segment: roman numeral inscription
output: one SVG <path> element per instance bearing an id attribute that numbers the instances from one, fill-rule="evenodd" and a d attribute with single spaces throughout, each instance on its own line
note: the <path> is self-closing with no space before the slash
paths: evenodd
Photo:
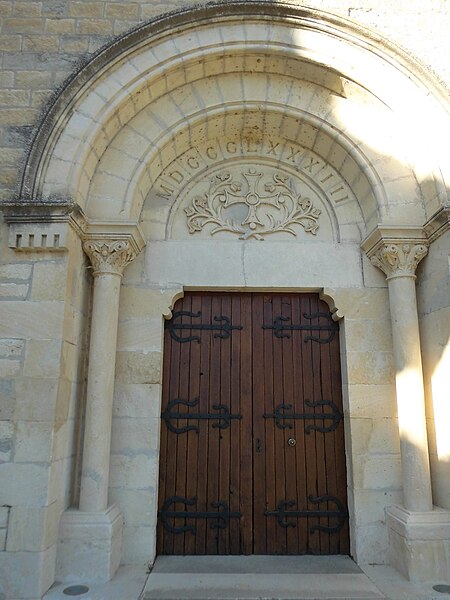
<path id="1" fill-rule="evenodd" d="M 354 200 L 354 195 L 344 178 L 333 167 L 312 151 L 299 145 L 293 141 L 281 138 L 263 137 L 256 139 L 249 140 L 243 137 L 225 141 L 221 139 L 212 140 L 202 145 L 194 146 L 179 156 L 163 170 L 155 182 L 158 197 L 171 203 L 175 202 L 180 192 L 184 190 L 189 183 L 203 173 L 208 179 L 208 170 L 230 159 L 234 161 L 238 158 L 246 159 L 265 158 L 276 160 L 280 165 L 285 164 L 298 172 L 299 176 L 304 175 L 321 189 L 332 205 L 338 206 L 342 203 Z"/>

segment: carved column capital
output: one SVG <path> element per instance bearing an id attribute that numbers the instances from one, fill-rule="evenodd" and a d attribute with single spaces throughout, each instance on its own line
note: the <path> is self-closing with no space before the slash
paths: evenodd
<path id="1" fill-rule="evenodd" d="M 124 223 L 110 222 L 100 222 L 90 221 L 87 225 L 83 237 L 83 250 L 88 256 L 92 264 L 94 276 L 106 273 L 122 276 L 124 269 L 139 253 L 145 245 L 145 241 L 137 224 L 125 222 Z"/>
<path id="2" fill-rule="evenodd" d="M 126 240 L 108 240 L 101 239 L 97 240 L 88 240 L 83 243 L 83 248 L 92 263 L 94 276 L 101 274 L 108 273 L 122 276 L 124 268 L 136 257 L 137 253 L 131 246 L 130 242 Z"/>
<path id="3" fill-rule="evenodd" d="M 369 258 L 372 264 L 382 270 L 385 274 L 387 280 L 397 277 L 411 277 L 415 278 L 416 269 L 420 261 L 426 256 L 428 249 L 426 245 L 422 243 L 411 243 L 403 241 L 404 242 L 387 242 L 382 244 L 369 254 Z"/>
<path id="4" fill-rule="evenodd" d="M 378 225 L 361 244 L 361 248 L 365 251 L 372 264 L 384 272 L 387 280 L 399 277 L 408 277 L 415 278 L 416 269 L 419 263 L 426 255 L 428 251 L 428 240 L 422 228 L 413 226 L 400 226 Z"/>

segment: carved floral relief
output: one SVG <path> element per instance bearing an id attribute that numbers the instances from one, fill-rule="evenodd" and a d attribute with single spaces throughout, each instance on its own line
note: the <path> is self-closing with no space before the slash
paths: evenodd
<path id="1" fill-rule="evenodd" d="M 209 187 L 204 193 L 195 195 L 189 206 L 184 209 L 187 219 L 187 225 L 191 235 L 201 231 L 206 226 L 211 224 L 210 235 L 224 231 L 238 234 L 241 239 L 255 238 L 260 240 L 270 233 L 285 232 L 297 236 L 296 225 L 300 225 L 306 233 L 317 234 L 321 210 L 315 207 L 310 199 L 297 191 L 293 178 L 274 170 L 271 175 L 263 173 L 262 169 L 248 167 L 237 175 L 227 172 L 217 174 L 211 179 Z"/>

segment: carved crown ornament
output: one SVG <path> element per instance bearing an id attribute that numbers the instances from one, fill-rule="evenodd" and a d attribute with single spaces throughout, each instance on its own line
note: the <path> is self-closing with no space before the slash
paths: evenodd
<path id="1" fill-rule="evenodd" d="M 415 277 L 416 268 L 421 260 L 426 256 L 428 249 L 426 245 L 422 244 L 401 243 L 386 243 L 370 257 L 371 263 L 375 266 L 379 268 L 385 273 L 387 280 L 397 277 Z"/>
<path id="2" fill-rule="evenodd" d="M 130 242 L 126 240 L 120 240 L 106 241 L 101 239 L 99 240 L 88 240 L 83 243 L 83 248 L 92 263 L 94 275 L 108 273 L 122 276 L 125 267 L 135 258 L 137 254 L 136 250 L 132 248 Z"/>
<path id="3" fill-rule="evenodd" d="M 384 227 L 380 226 L 363 242 L 362 247 L 366 252 L 372 264 L 382 270 L 386 276 L 387 280 L 399 277 L 415 277 L 416 270 L 419 263 L 426 255 L 428 251 L 428 243 L 420 228 L 404 228 Z M 402 237 L 394 237 L 394 233 L 402 233 Z"/>
<path id="4" fill-rule="evenodd" d="M 276 172 L 269 176 L 251 167 L 240 173 L 240 177 L 235 177 L 229 171 L 218 174 L 211 180 L 208 190 L 200 195 L 196 195 L 188 208 L 185 208 L 188 229 L 191 235 L 201 231 L 208 225 L 214 225 L 210 231 L 211 235 L 224 231 L 237 234 L 244 240 L 251 238 L 262 240 L 266 235 L 282 232 L 298 235 L 294 225 L 301 225 L 305 232 L 316 235 L 319 225 L 321 210 L 315 207 L 310 199 L 297 192 L 292 179 L 286 175 Z"/>

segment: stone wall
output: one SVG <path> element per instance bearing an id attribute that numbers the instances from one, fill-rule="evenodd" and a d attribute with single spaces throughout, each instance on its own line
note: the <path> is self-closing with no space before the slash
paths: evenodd
<path id="1" fill-rule="evenodd" d="M 83 64 L 101 47 L 110 42 L 122 33 L 166 12 L 198 3 L 181 1 L 165 3 L 144 1 L 56 0 L 29 1 L 0 0 L 1 31 L 0 50 L 3 54 L 0 78 L 0 200 L 9 200 L 17 190 L 16 183 L 21 164 L 39 118 L 54 94 L 67 78 Z M 450 85 L 450 68 L 447 58 L 450 54 L 450 8 L 444 0 L 358 0 L 354 2 L 337 0 L 312 0 L 299 3 L 350 18 L 376 31 L 418 58 L 428 68 L 434 70 L 440 79 Z"/>
<path id="2" fill-rule="evenodd" d="M 87 330 L 86 319 L 89 307 L 88 278 L 83 255 L 75 233 L 69 233 L 66 251 L 16 253 L 8 248 L 8 228 L 3 223 L 0 236 L 0 286 L 4 294 L 0 327 L 1 376 L 0 421 L 0 581 L 9 597 L 33 597 L 38 589 L 42 593 L 54 582 L 54 574 L 58 524 L 62 511 L 70 505 L 74 494 L 73 479 L 78 442 L 76 438 L 82 405 L 84 379 L 83 366 Z M 38 582 L 35 578 L 39 572 L 42 576 Z"/>
<path id="3" fill-rule="evenodd" d="M 90 277 L 79 239 L 68 227 L 66 250 L 47 252 L 13 252 L 8 246 L 7 225 L 2 224 L 0 235 L 0 300 L 4 300 L 0 325 L 0 509 L 0 583 L 7 586 L 9 597 L 31 598 L 53 583 L 58 519 L 76 496 L 75 478 L 83 397 L 88 326 Z M 200 288 L 217 285 L 215 257 L 207 243 L 150 243 L 145 253 L 126 269 L 121 296 L 111 461 L 110 496 L 120 506 L 125 518 L 123 562 L 141 563 L 153 557 L 161 377 L 162 314 L 168 314 L 171 302 L 183 284 Z M 326 257 L 340 252 L 331 244 L 321 261 L 329 266 L 326 274 L 317 267 L 314 275 L 301 281 L 305 287 L 317 290 L 325 285 L 334 286 L 346 315 L 342 327 L 347 436 L 353 527 L 359 530 L 353 551 L 360 562 L 386 562 L 387 535 L 384 520 L 384 506 L 401 501 L 399 442 L 396 422 L 388 300 L 385 278 L 360 255 L 359 242 L 350 244 L 350 263 L 364 265 L 355 282 L 345 260 L 331 264 Z M 53 94 L 93 53 L 122 33 L 164 12 L 188 5 L 140 2 L 44 0 L 40 2 L 1 1 L 3 71 L 0 75 L 0 201 L 15 198 L 19 173 L 38 121 Z M 450 68 L 446 59 L 450 52 L 450 9 L 444 1 L 310 1 L 307 5 L 352 18 L 401 45 L 450 85 Z M 435 368 L 441 362 L 448 318 L 448 289 L 435 289 L 437 281 L 448 280 L 448 237 L 443 236 L 431 249 L 418 274 L 429 418 L 444 406 L 431 401 Z M 259 247 L 247 251 L 247 262 L 261 270 L 253 273 L 229 270 L 221 283 L 228 288 L 260 287 L 268 286 L 267 269 L 276 274 L 272 287 L 296 290 L 299 279 L 291 278 L 268 256 L 261 269 Z M 429 421 L 434 474 L 448 468 L 448 460 L 441 461 L 438 440 L 441 435 Z M 192 267 L 199 255 L 204 256 L 204 269 L 200 277 L 173 260 L 181 253 Z M 448 509 L 449 487 L 435 484 L 436 502 Z M 240 265 L 241 251 L 238 245 L 228 251 L 229 265 Z M 156 225 L 146 218 L 144 205 L 143 227 L 152 236 Z M 19 564 L 32 575 L 19 579 L 13 566 Z M 399 197 L 408 196 L 401 180 Z M 35 572 L 43 575 L 40 581 L 33 580 Z M 165 264 L 175 265 L 169 274 Z"/>

